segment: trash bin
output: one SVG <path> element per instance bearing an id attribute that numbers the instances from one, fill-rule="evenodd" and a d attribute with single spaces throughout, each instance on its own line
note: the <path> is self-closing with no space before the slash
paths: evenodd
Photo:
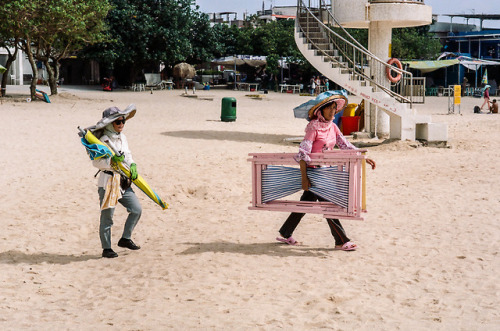
<path id="1" fill-rule="evenodd" d="M 237 120 L 236 119 L 236 99 L 232 97 L 226 97 L 222 99 L 221 110 L 221 121 L 228 122 Z"/>
<path id="2" fill-rule="evenodd" d="M 342 131 L 343 135 L 349 135 L 353 132 L 357 132 L 359 129 L 359 124 L 360 116 L 343 116 L 341 121 L 342 123 Z"/>

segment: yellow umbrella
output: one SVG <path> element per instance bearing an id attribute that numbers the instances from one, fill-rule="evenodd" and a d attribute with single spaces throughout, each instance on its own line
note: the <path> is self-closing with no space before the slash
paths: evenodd
<path id="1" fill-rule="evenodd" d="M 166 209 L 170 206 L 162 200 L 158 195 L 147 183 L 139 174 L 136 179 L 132 181 L 135 185 L 149 197 L 163 209 Z M 116 150 L 113 147 L 115 146 L 109 146 L 101 141 L 89 130 L 83 130 L 79 128 L 85 140 L 90 144 L 94 144 L 107 147 L 111 152 L 114 156 L 116 154 Z M 117 170 L 130 179 L 130 166 L 125 162 L 117 162 Z"/>
<path id="2" fill-rule="evenodd" d="M 487 69 L 485 69 L 485 71 L 483 75 L 482 82 L 482 84 L 488 84 L 488 78 Z"/>

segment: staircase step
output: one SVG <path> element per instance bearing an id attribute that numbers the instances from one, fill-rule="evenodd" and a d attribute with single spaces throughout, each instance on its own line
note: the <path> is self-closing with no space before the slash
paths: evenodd
<path id="1" fill-rule="evenodd" d="M 319 32 L 318 35 L 319 36 L 311 36 L 311 32 L 309 35 L 309 39 L 315 42 L 318 42 L 324 44 L 330 44 L 330 40 L 327 38 L 321 33 L 321 36 Z"/>
<path id="2" fill-rule="evenodd" d="M 332 62 L 332 64 L 335 64 L 339 62 L 342 62 L 342 57 L 337 56 L 333 55 L 333 56 L 326 57 L 323 59 L 325 63 L 326 62 Z"/>
<path id="3" fill-rule="evenodd" d="M 339 68 L 345 68 L 346 66 L 346 64 L 341 62 L 331 62 L 332 68 L 336 69 Z"/>
<path id="4" fill-rule="evenodd" d="M 324 43 L 330 43 L 329 39 L 322 33 L 313 33 L 315 34 L 310 33 L 309 35 L 309 39 L 312 40 Z"/>
<path id="5" fill-rule="evenodd" d="M 329 56 L 333 57 L 334 55 L 334 51 L 332 50 L 323 50 L 323 52 L 319 52 L 318 49 L 313 49 L 316 51 L 316 55 L 323 55 L 327 54 Z"/>
<path id="6" fill-rule="evenodd" d="M 314 27 L 308 26 L 310 27 L 304 27 L 303 30 L 305 32 L 310 33 L 308 34 L 313 33 L 319 33 L 323 31 L 319 28 L 321 27 Z"/>
<path id="7" fill-rule="evenodd" d="M 327 43 L 315 43 L 316 48 L 324 50 L 331 50 L 333 51 L 331 44 Z M 333 56 L 333 53 L 332 54 Z"/>
<path id="8" fill-rule="evenodd" d="M 355 73 L 354 76 L 351 76 L 350 80 L 354 80 L 363 81 L 365 80 L 363 76 L 361 74 L 357 73 Z"/>

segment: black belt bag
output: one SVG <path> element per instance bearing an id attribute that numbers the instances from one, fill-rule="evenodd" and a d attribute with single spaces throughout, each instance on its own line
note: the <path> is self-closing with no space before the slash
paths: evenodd
<path id="1" fill-rule="evenodd" d="M 123 190 L 125 190 L 129 188 L 131 186 L 132 182 L 130 178 L 124 177 L 126 176 L 121 175 L 120 178 L 120 185 Z"/>

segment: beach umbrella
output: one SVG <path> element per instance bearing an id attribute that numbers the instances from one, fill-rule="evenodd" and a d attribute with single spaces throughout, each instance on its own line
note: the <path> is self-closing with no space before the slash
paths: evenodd
<path id="1" fill-rule="evenodd" d="M 234 56 L 228 56 L 214 59 L 210 62 L 217 65 L 234 66 L 236 71 L 236 66 L 238 66 L 246 64 L 253 67 L 257 67 L 266 65 L 267 61 L 265 56 L 242 55 L 238 55 Z"/>
<path id="2" fill-rule="evenodd" d="M 3 74 L 7 69 L 1 65 L 0 66 L 0 74 Z"/>
<path id="3" fill-rule="evenodd" d="M 485 69 L 482 80 L 482 84 L 488 84 L 488 80 L 487 69 Z"/>
<path id="4" fill-rule="evenodd" d="M 102 142 L 94 135 L 90 129 L 82 129 L 78 127 L 80 134 L 82 143 L 86 149 L 90 158 L 94 159 L 102 157 L 108 157 L 119 153 L 114 145 L 108 141 L 107 144 Z M 159 196 L 149 185 L 141 175 L 140 175 L 135 179 L 131 181 L 152 200 L 163 209 L 166 209 L 170 206 L 162 200 Z M 125 161 L 116 163 L 117 170 L 124 176 L 131 179 L 130 164 Z"/>
<path id="5" fill-rule="evenodd" d="M 218 58 L 217 58 L 211 61 L 213 63 L 219 65 L 230 66 L 234 66 L 241 65 L 245 64 L 245 61 L 242 59 L 236 56 L 226 56 L 228 57 Z"/>
<path id="6" fill-rule="evenodd" d="M 173 69 L 173 73 L 174 77 L 182 79 L 189 79 L 193 78 L 196 74 L 196 72 L 195 68 L 191 65 L 183 62 L 183 63 L 176 64 Z"/>

